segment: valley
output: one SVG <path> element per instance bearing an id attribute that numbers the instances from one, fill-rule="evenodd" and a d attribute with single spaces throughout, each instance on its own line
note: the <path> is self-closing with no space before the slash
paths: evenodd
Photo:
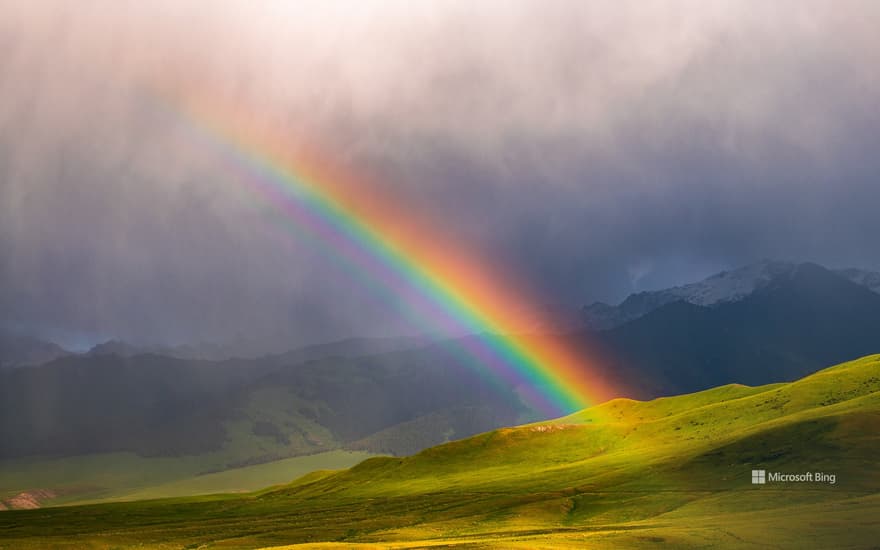
<path id="1" fill-rule="evenodd" d="M 865 547 L 879 534 L 875 517 L 880 510 L 880 482 L 875 459 L 880 446 L 880 356 L 871 356 L 823 370 L 796 382 L 753 387 L 730 384 L 693 394 L 641 402 L 621 398 L 554 420 L 501 429 L 424 450 L 410 457 L 372 457 L 347 470 L 313 472 L 285 486 L 245 495 L 225 495 L 3 512 L 0 525 L 5 537 L 0 548 L 140 546 L 147 548 L 247 548 L 307 544 L 322 548 L 458 546 L 464 548 L 575 548 L 586 544 L 600 548 L 643 548 L 661 542 L 677 547 L 760 546 L 771 533 L 777 548 Z M 836 474 L 836 484 L 752 484 L 750 472 L 755 468 L 784 472 L 822 471 Z"/>
<path id="2" fill-rule="evenodd" d="M 431 446 L 499 428 L 547 418 L 523 401 L 518 386 L 494 382 L 459 352 L 470 340 L 404 340 L 353 340 L 252 359 L 198 360 L 138 352 L 132 354 L 96 353 L 58 358 L 44 365 L 0 370 L 0 501 L 23 493 L 52 492 L 24 505 L 48 506 L 145 494 L 155 496 L 184 495 L 189 478 L 200 492 L 255 489 L 261 485 L 210 483 L 221 472 L 262 465 L 270 470 L 288 460 L 314 464 L 314 469 L 351 466 L 352 461 L 329 460 L 323 467 L 315 457 L 355 456 L 359 453 L 408 456 Z M 522 335 L 527 344 L 540 347 L 545 339 L 561 339 L 591 359 L 592 374 L 626 389 L 626 398 L 647 399 L 690 392 L 730 383 L 757 385 L 795 380 L 827 365 L 876 352 L 876 335 L 880 333 L 880 294 L 820 266 L 805 264 L 768 280 L 748 296 L 708 307 L 676 300 L 611 330 Z M 261 478 L 267 486 L 289 478 Z"/>

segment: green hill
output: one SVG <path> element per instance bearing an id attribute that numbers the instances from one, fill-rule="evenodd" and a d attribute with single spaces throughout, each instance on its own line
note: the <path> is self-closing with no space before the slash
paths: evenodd
<path id="1" fill-rule="evenodd" d="M 431 448 L 408 458 L 373 457 L 346 471 L 312 473 L 287 486 L 243 496 L 226 495 L 6 512 L 0 514 L 0 548 L 96 548 L 136 545 L 148 548 L 208 547 L 240 548 L 321 542 L 315 548 L 460 546 L 470 548 L 654 548 L 664 545 L 680 548 L 873 548 L 880 537 L 880 476 L 880 356 L 871 356 L 824 370 L 795 382 L 757 387 L 729 385 L 693 394 L 644 402 L 618 399 L 557 420 L 498 430 Z M 774 473 L 799 474 L 807 472 L 834 475 L 835 482 L 773 482 Z M 767 484 L 752 485 L 752 470 L 766 470 Z"/>
<path id="2" fill-rule="evenodd" d="M 24 496 L 26 505 L 42 507 L 100 502 L 208 494 L 226 492 L 249 492 L 269 486 L 287 483 L 299 476 L 321 468 L 347 468 L 373 455 L 358 451 L 333 450 L 315 454 L 288 458 L 242 467 L 210 471 L 205 457 L 144 458 L 130 453 L 119 453 L 30 461 L 0 461 L 0 510 L 10 507 L 16 508 Z"/>

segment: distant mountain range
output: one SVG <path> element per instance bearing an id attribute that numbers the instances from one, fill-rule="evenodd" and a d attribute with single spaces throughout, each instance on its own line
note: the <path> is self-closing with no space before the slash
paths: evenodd
<path id="1" fill-rule="evenodd" d="M 762 384 L 799 378 L 825 366 L 880 351 L 880 295 L 843 275 L 814 264 L 806 263 L 776 272 L 774 277 L 760 280 L 753 291 L 737 298 L 700 305 L 681 299 L 655 308 L 634 320 L 596 334 L 594 345 L 602 352 L 606 367 L 633 381 L 643 397 L 682 393 L 727 383 Z"/>
<path id="2" fill-rule="evenodd" d="M 632 294 L 616 306 L 599 301 L 578 310 L 563 304 L 547 304 L 529 314 L 534 318 L 524 322 L 527 332 L 540 333 L 576 332 L 585 328 L 597 331 L 606 331 L 640 318 L 665 305 L 680 301 L 699 306 L 712 307 L 743 300 L 781 277 L 791 276 L 801 264 L 790 262 L 765 260 L 730 271 L 722 271 L 701 281 L 671 288 Z M 437 339 L 428 337 L 402 337 L 398 338 L 354 338 L 302 347 L 280 353 L 267 351 L 256 343 L 240 339 L 226 344 L 207 342 L 172 346 L 152 345 L 137 345 L 114 339 L 95 345 L 84 354 L 89 356 L 114 355 L 127 358 L 146 353 L 181 359 L 219 361 L 237 358 L 250 359 L 272 356 L 281 361 L 300 361 L 330 356 L 352 357 L 423 346 Z M 0 329 L 0 368 L 40 365 L 74 353 L 53 342 Z M 828 270 L 858 285 L 880 294 L 880 273 L 856 268 Z"/>
<path id="3" fill-rule="evenodd" d="M 32 456 L 66 456 L 105 452 L 128 451 L 144 456 L 174 456 L 222 453 L 226 468 L 345 447 L 398 453 L 411 452 L 438 442 L 521 421 L 527 411 L 514 391 L 499 391 L 468 367 L 454 362 L 454 344 L 448 343 L 360 357 L 333 356 L 299 362 L 270 357 L 256 360 L 196 361 L 153 355 L 85 355 L 64 357 L 42 366 L 0 372 L 0 458 Z"/>
<path id="4" fill-rule="evenodd" d="M 176 346 L 136 345 L 120 340 L 113 339 L 101 343 L 80 354 L 70 351 L 55 343 L 0 330 L 0 368 L 14 368 L 41 365 L 62 357 L 77 355 L 94 357 L 111 355 L 128 358 L 140 355 L 160 355 L 168 358 L 214 361 L 221 361 L 233 359 L 254 359 L 271 357 L 280 362 L 299 361 L 335 356 L 350 357 L 423 346 L 436 339 L 426 336 L 388 338 L 351 338 L 320 344 L 305 346 L 281 353 L 269 353 L 241 343 L 225 344 L 210 343 L 186 344 Z"/>
<path id="5" fill-rule="evenodd" d="M 58 358 L 72 354 L 69 351 L 54 343 L 27 336 L 0 330 L 0 368 L 12 368 L 37 365 L 46 363 Z"/>
<path id="6" fill-rule="evenodd" d="M 399 455 L 497 427 L 537 419 L 536 413 L 524 405 L 515 386 L 489 383 L 476 368 L 462 363 L 454 351 L 467 344 L 460 340 L 440 341 L 400 340 L 351 340 L 267 357 L 208 361 L 145 353 L 124 344 L 103 345 L 83 355 L 61 356 L 42 366 L 0 371 L 0 458 L 40 455 L 59 456 L 121 451 L 157 456 L 225 453 L 227 467 L 344 447 Z M 566 338 L 572 346 L 581 346 L 595 376 L 611 381 L 629 397 L 644 399 L 694 391 L 733 382 L 755 384 L 794 380 L 831 364 L 880 352 L 880 299 L 871 273 L 852 270 L 829 270 L 817 265 L 764 262 L 683 287 L 641 295 L 644 306 L 634 318 L 606 330 L 580 329 L 562 335 L 534 334 L 527 339 Z"/>
<path id="7" fill-rule="evenodd" d="M 276 354 L 261 353 L 254 351 L 246 352 L 235 346 L 205 343 L 194 345 L 164 346 L 136 346 L 120 340 L 110 340 L 92 347 L 85 355 L 92 356 L 105 356 L 112 355 L 128 358 L 144 354 L 157 355 L 179 359 L 186 359 L 212 361 L 221 361 L 233 359 L 255 359 L 260 358 L 272 360 L 279 363 L 300 362 L 327 357 L 352 357 L 425 346 L 433 340 L 428 337 L 413 336 L 393 338 L 350 338 L 332 342 L 307 346 Z"/>
<path id="8" fill-rule="evenodd" d="M 730 271 L 723 271 L 698 282 L 661 290 L 640 292 L 629 296 L 616 307 L 602 302 L 596 302 L 582 309 L 582 319 L 588 327 L 600 330 L 610 329 L 639 318 L 660 307 L 673 302 L 682 301 L 695 305 L 708 307 L 742 300 L 782 277 L 790 277 L 802 264 L 769 260 L 765 260 Z M 876 293 L 880 293 L 880 273 L 853 268 L 830 270 L 836 274 Z"/>

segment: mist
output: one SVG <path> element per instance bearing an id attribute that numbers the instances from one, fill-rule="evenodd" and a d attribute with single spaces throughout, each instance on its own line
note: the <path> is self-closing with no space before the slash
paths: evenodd
<path id="1" fill-rule="evenodd" d="M 332 253 L 289 231 L 279 231 L 271 206 L 256 201 L 186 121 L 164 107 L 155 89 L 184 84 L 206 98 L 227 96 L 251 116 L 321 149 L 355 171 L 370 175 L 441 231 L 482 251 L 487 261 L 521 275 L 546 302 L 576 307 L 596 300 L 616 302 L 631 292 L 681 283 L 765 257 L 880 269 L 878 248 L 880 98 L 880 6 L 875 2 L 520 2 L 170 2 L 96 1 L 85 4 L 3 0 L 0 22 L 0 309 L 2 326 L 84 345 L 112 337 L 156 344 L 255 338 L 278 348 L 356 335 L 388 336 L 415 332 L 404 317 L 328 258 Z"/>

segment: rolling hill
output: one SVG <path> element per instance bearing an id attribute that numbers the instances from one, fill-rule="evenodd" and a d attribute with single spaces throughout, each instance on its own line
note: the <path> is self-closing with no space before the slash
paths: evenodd
<path id="1" fill-rule="evenodd" d="M 519 421 L 526 413 L 514 392 L 499 392 L 461 365 L 448 364 L 448 355 L 439 344 L 428 352 L 412 350 L 354 358 L 339 356 L 291 364 L 277 357 L 219 362 L 183 360 L 153 355 L 120 356 L 110 355 L 68 357 L 46 365 L 0 373 L 0 499 L 42 490 L 41 504 L 112 498 L 205 475 L 296 457 L 307 457 L 345 449 L 371 453 L 414 452 L 428 446 Z"/>
<path id="2" fill-rule="evenodd" d="M 653 548 L 664 544 L 678 548 L 754 548 L 874 548 L 880 529 L 880 468 L 875 461 L 880 448 L 880 356 L 874 355 L 823 370 L 795 382 L 752 387 L 732 384 L 692 394 L 643 402 L 620 398 L 556 420 L 500 429 L 428 449 L 410 457 L 373 457 L 348 470 L 313 472 L 285 486 L 243 496 L 226 495 L 6 512 L 0 515 L 3 548 L 98 548 L 136 545 L 146 548 L 254 548 L 299 543 L 316 548 L 402 548 L 435 546 L 473 548 Z M 774 481 L 774 474 L 822 474 L 821 482 Z M 753 484 L 753 469 L 766 471 L 766 484 Z"/>

